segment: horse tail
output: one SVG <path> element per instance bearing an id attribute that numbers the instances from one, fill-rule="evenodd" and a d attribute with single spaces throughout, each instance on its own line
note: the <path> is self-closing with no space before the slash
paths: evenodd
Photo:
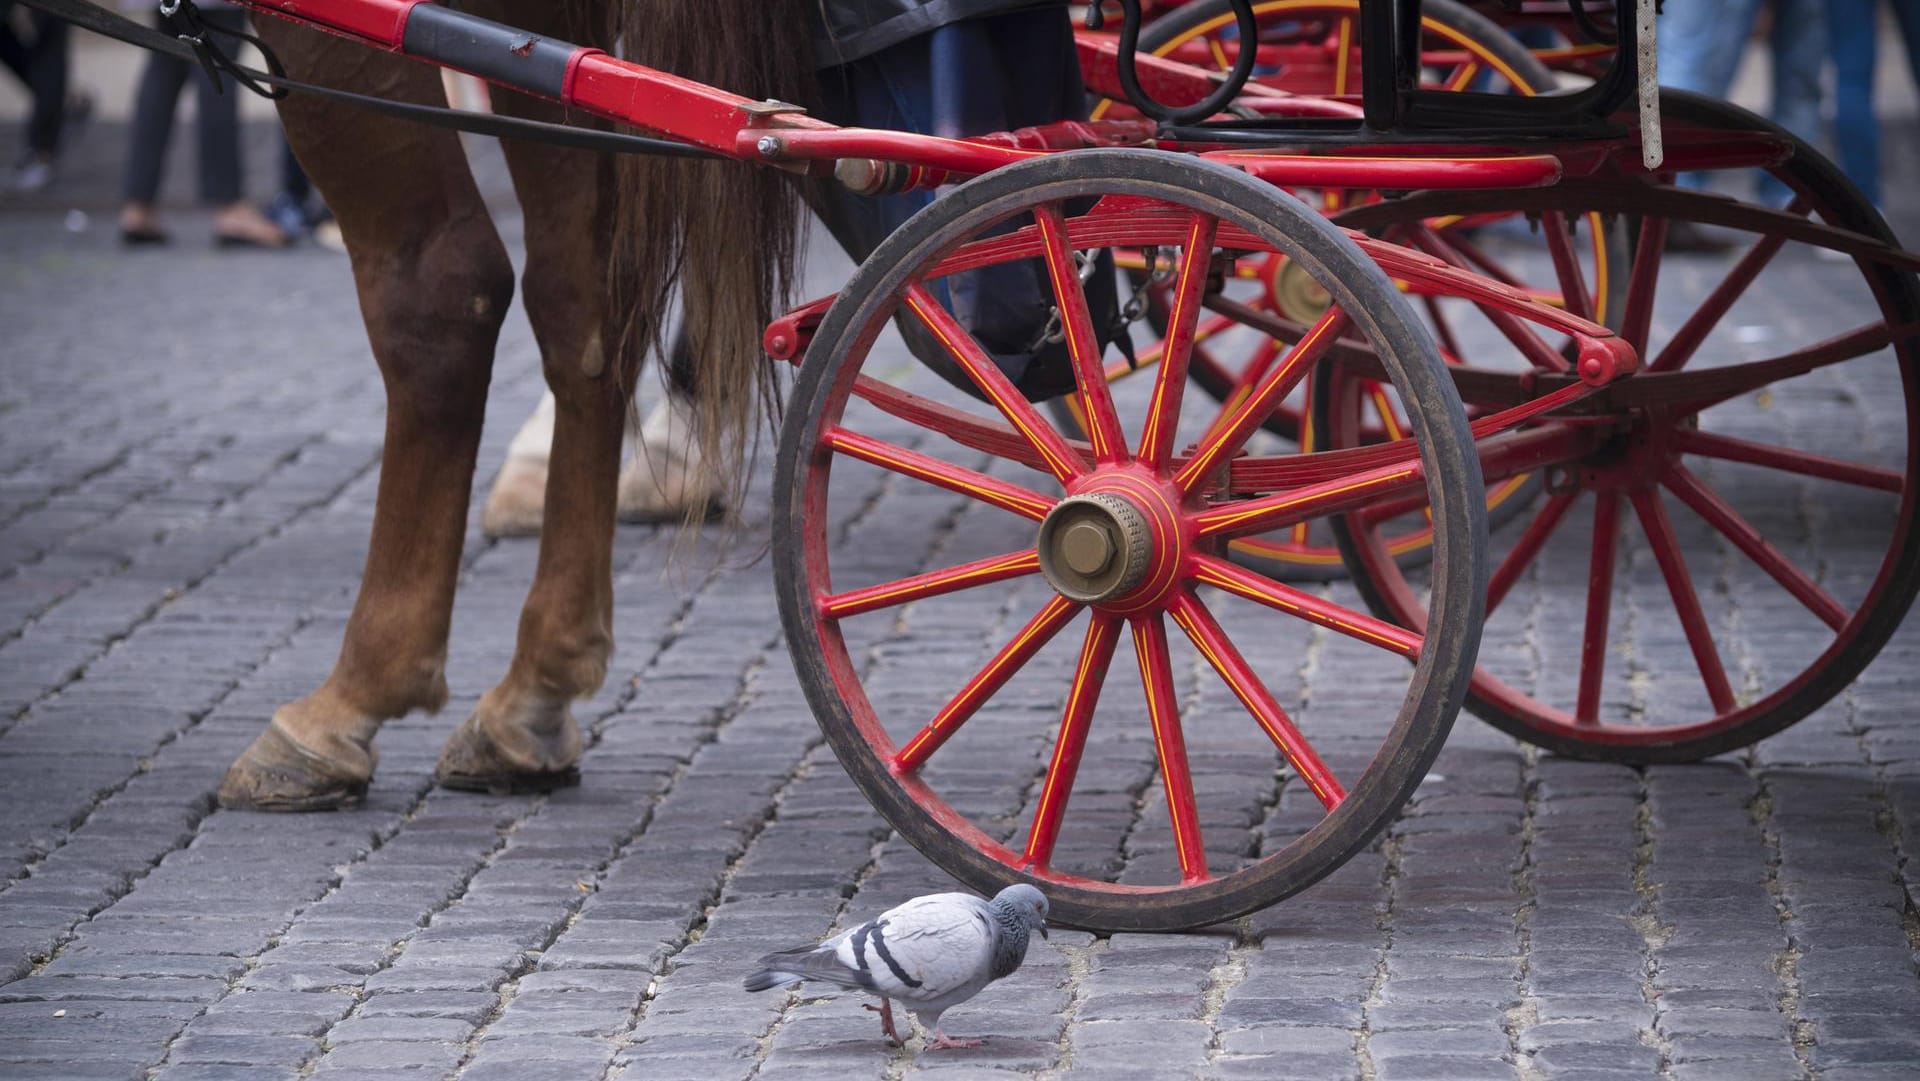
<path id="1" fill-rule="evenodd" d="M 672 296 L 679 289 L 683 333 L 690 351 L 700 456 L 727 482 L 727 506 L 740 506 L 759 420 L 778 416 L 777 377 L 761 346 L 763 328 L 788 301 L 796 280 L 802 213 L 799 184 L 779 170 L 744 162 L 625 156 L 617 164 L 615 229 L 610 280 L 616 301 L 627 313 L 620 356 L 635 358 L 626 368 L 631 379 L 648 353 L 662 353 Z M 624 55 L 634 61 L 756 100 L 771 98 L 804 106 L 814 97 L 808 4 L 794 0 L 617 0 Z"/>

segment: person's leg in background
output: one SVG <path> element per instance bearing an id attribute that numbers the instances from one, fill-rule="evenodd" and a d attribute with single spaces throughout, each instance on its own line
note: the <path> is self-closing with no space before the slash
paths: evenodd
<path id="1" fill-rule="evenodd" d="M 1821 141 L 1822 66 L 1828 54 L 1825 29 L 1826 15 L 1822 0 L 1773 0 L 1770 40 L 1773 85 L 1770 119 L 1816 147 Z M 1794 193 L 1771 175 L 1762 174 L 1755 194 L 1762 202 L 1775 207 L 1787 205 Z M 1867 22 L 1872 25 L 1872 11 L 1868 12 Z"/>
<path id="2" fill-rule="evenodd" d="M 126 244 L 164 243 L 170 238 L 158 223 L 155 207 L 180 92 L 192 70 L 185 61 L 157 53 L 149 53 L 136 89 L 123 191 L 124 201 L 119 220 L 121 239 Z M 169 32 L 167 19 L 160 19 L 160 30 Z"/>
<path id="3" fill-rule="evenodd" d="M 244 197 L 244 174 L 238 106 L 240 90 L 223 74 L 218 83 L 199 70 L 194 74 L 197 90 L 200 193 L 203 204 L 216 208 L 213 229 L 216 244 L 223 247 L 286 247 L 292 238 Z M 246 32 L 246 12 L 236 8 L 203 8 L 201 18 L 215 29 L 232 35 Z"/>
<path id="4" fill-rule="evenodd" d="M 1835 70 L 1835 105 L 1834 132 L 1837 162 L 1857 187 L 1876 205 L 1880 202 L 1879 171 L 1880 123 L 1873 104 L 1873 86 L 1877 55 L 1877 0 L 1825 0 L 1829 54 Z"/>
<path id="5" fill-rule="evenodd" d="M 25 54 L 23 76 L 32 98 L 28 129 L 27 152 L 14 173 L 13 185 L 17 190 L 30 191 L 45 187 L 51 181 L 53 168 L 59 154 L 68 105 L 69 26 L 65 21 L 35 10 L 29 20 L 35 39 Z"/>

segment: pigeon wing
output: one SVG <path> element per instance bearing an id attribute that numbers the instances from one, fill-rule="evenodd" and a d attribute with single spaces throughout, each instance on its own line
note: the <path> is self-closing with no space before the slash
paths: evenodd
<path id="1" fill-rule="evenodd" d="M 969 997 L 988 982 L 994 924 L 983 901 L 969 894 L 951 893 L 918 897 L 853 930 L 841 945 L 838 953 L 848 966 L 871 976 L 875 992 L 907 1002 L 954 1002 Z"/>

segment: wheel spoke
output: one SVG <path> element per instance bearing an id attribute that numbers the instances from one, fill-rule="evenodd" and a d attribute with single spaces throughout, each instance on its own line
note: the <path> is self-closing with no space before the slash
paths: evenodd
<path id="1" fill-rule="evenodd" d="M 1563 307 L 1571 314 L 1589 320 L 1594 318 L 1593 298 L 1587 287 L 1578 255 L 1573 246 L 1573 239 L 1566 216 L 1561 211 L 1551 211 L 1543 215 L 1542 227 L 1545 231 L 1549 248 L 1559 283 Z M 1604 242 L 1604 238 L 1596 234 L 1593 239 L 1597 250 Z"/>
<path id="2" fill-rule="evenodd" d="M 979 388 L 1040 455 L 1049 472 L 1064 483 L 1085 471 L 1086 464 L 1047 423 L 957 320 L 920 284 L 907 287 L 906 304 L 942 344 L 950 356 L 966 370 Z"/>
<path id="3" fill-rule="evenodd" d="M 868 436 L 835 426 L 822 434 L 823 445 L 837 452 L 975 499 L 1036 521 L 1042 519 L 1054 504 L 1055 500 L 1009 482 Z"/>
<path id="4" fill-rule="evenodd" d="M 1531 564 L 1577 497 L 1574 492 L 1553 495 L 1534 517 L 1490 577 L 1486 613 L 1490 617 L 1520 577 Z"/>
<path id="5" fill-rule="evenodd" d="M 1167 462 L 1178 425 L 1178 418 L 1192 353 L 1197 341 L 1196 328 L 1208 277 L 1216 221 L 1209 216 L 1194 215 L 1174 285 L 1172 300 L 1163 342 L 1160 368 L 1145 418 L 1140 441 L 1140 457 L 1147 466 L 1157 470 Z"/>
<path id="6" fill-rule="evenodd" d="M 1348 93 L 1348 86 L 1351 48 L 1352 22 L 1351 17 L 1342 17 L 1338 23 L 1336 34 L 1336 44 L 1337 48 L 1333 95 L 1337 97 Z"/>
<path id="7" fill-rule="evenodd" d="M 1476 61 L 1468 60 L 1460 65 L 1445 82 L 1444 89 L 1448 91 L 1456 92 L 1465 90 L 1480 70 L 1480 64 Z"/>
<path id="8" fill-rule="evenodd" d="M 1176 472 L 1175 483 L 1184 491 L 1190 491 L 1236 453 L 1250 436 L 1310 370 L 1319 357 L 1337 338 L 1348 322 L 1344 313 L 1336 306 L 1329 309 L 1266 375 L 1251 395 L 1237 406 L 1225 410 L 1203 437 L 1194 455 Z"/>
<path id="9" fill-rule="evenodd" d="M 1756 465 L 1792 473 L 1895 493 L 1902 492 L 1905 476 L 1896 470 L 1864 465 L 1840 459 L 1776 447 L 1740 438 L 1707 432 L 1682 430 L 1675 433 L 1675 442 L 1683 453 Z"/>
<path id="10" fill-rule="evenodd" d="M 1724 279 L 1691 315 L 1647 368 L 1649 372 L 1677 370 L 1684 366 L 1737 299 L 1742 295 L 1787 241 L 1783 234 L 1761 235 L 1740 259 Z M 1804 217 L 1810 206 L 1804 196 L 1798 196 L 1784 211 Z"/>
<path id="11" fill-rule="evenodd" d="M 1642 220 L 1629 278 L 1623 313 L 1621 335 L 1637 354 L 1644 358 L 1650 331 L 1653 307 L 1669 221 L 1665 217 L 1648 216 Z"/>
<path id="12" fill-rule="evenodd" d="M 916 770 L 1047 643 L 1080 610 L 1078 604 L 1056 594 L 1021 629 L 892 759 L 893 769 L 904 773 Z"/>
<path id="13" fill-rule="evenodd" d="M 1460 357 L 1464 355 L 1452 327 L 1452 322 L 1444 316 L 1436 296 L 1430 293 L 1422 293 L 1420 300 L 1429 317 L 1432 326 L 1444 355 L 1450 357 Z"/>
<path id="14" fill-rule="evenodd" d="M 1315 624 L 1343 635 L 1393 652 L 1410 660 L 1417 660 L 1423 640 L 1420 635 L 1363 613 L 1357 612 L 1243 568 L 1217 557 L 1202 555 L 1195 558 L 1193 576 L 1195 580 Z"/>
<path id="15" fill-rule="evenodd" d="M 1618 494 L 1611 491 L 1597 491 L 1591 546 L 1587 604 L 1582 645 L 1575 721 L 1578 725 L 1598 724 L 1598 709 L 1607 651 L 1612 587 L 1617 542 Z"/>
<path id="16" fill-rule="evenodd" d="M 1681 501 L 1712 526 L 1834 631 L 1843 629 L 1849 617 L 1847 609 L 1795 565 L 1737 512 L 1684 466 L 1674 465 L 1662 481 Z"/>
<path id="17" fill-rule="evenodd" d="M 1183 590 L 1170 598 L 1169 613 L 1263 729 L 1273 743 L 1328 810 L 1334 809 L 1345 797 L 1344 788 L 1298 729 L 1198 598 Z"/>
<path id="18" fill-rule="evenodd" d="M 1478 308 L 1495 328 L 1514 345 L 1535 368 L 1547 371 L 1566 371 L 1570 365 L 1566 358 L 1550 345 L 1524 320 L 1509 312 L 1488 304 L 1477 304 Z M 1409 228 L 1409 239 L 1413 246 L 1455 267 L 1477 274 L 1472 262 L 1451 243 L 1423 223 L 1415 222 Z"/>
<path id="19" fill-rule="evenodd" d="M 1632 492 L 1631 500 L 1666 584 L 1713 708 L 1721 714 L 1732 710 L 1736 704 L 1726 672 L 1670 522 L 1656 490 Z"/>
<path id="20" fill-rule="evenodd" d="M 1087 433 L 1097 461 L 1105 463 L 1123 460 L 1127 453 L 1126 441 L 1115 410 L 1101 360 L 1101 348 L 1094 327 L 1073 251 L 1068 242 L 1066 224 L 1058 205 L 1037 206 L 1033 211 L 1043 242 L 1042 249 L 1075 377 L 1080 400 L 1087 419 Z"/>
<path id="21" fill-rule="evenodd" d="M 1029 869 L 1043 870 L 1048 867 L 1083 752 L 1086 737 L 1118 638 L 1119 618 L 1097 613 L 1089 623 L 1041 792 L 1034 813 L 1021 865 Z"/>
<path id="22" fill-rule="evenodd" d="M 1166 631 L 1157 613 L 1133 617 L 1130 622 L 1164 788 L 1183 882 L 1192 883 L 1206 880 L 1208 871 L 1168 653 Z"/>
<path id="23" fill-rule="evenodd" d="M 947 568 L 819 598 L 819 607 L 821 618 L 840 619 L 1035 573 L 1039 570 L 1038 552 L 1033 549 L 1024 549 Z"/>

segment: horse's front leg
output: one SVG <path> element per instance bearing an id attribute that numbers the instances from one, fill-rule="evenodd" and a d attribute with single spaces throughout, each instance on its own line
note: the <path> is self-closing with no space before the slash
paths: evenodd
<path id="1" fill-rule="evenodd" d="M 325 809 L 355 801 L 364 791 L 375 766 L 372 738 L 383 720 L 444 704 L 447 637 L 494 346 L 513 287 L 511 264 L 479 197 L 455 135 L 295 94 L 282 103 L 282 115 L 294 149 L 335 212 L 349 249 L 365 325 L 387 389 L 388 411 L 376 510 L 364 575 L 335 667 L 317 691 L 277 709 L 268 728 L 231 767 L 218 793 L 225 806 L 281 810 Z M 258 27 L 296 77 L 417 102 L 444 102 L 438 74 L 430 69 L 268 18 Z"/>
<path id="2" fill-rule="evenodd" d="M 544 520 L 535 577 L 521 614 L 515 653 L 504 678 L 483 696 L 474 715 L 449 739 L 435 776 L 446 787 L 499 792 L 544 790 L 575 781 L 582 740 L 570 704 L 600 688 L 612 648 L 612 546 L 621 442 L 640 350 L 623 344 L 606 283 L 614 182 L 611 161 L 593 153 L 506 141 L 502 145 L 525 217 L 526 257 L 522 295 L 554 400 L 553 434 L 546 482 Z M 499 112 L 559 121 L 559 110 L 498 90 L 493 104 Z M 554 12 L 543 27 L 536 11 L 513 11 L 530 31 L 566 34 Z"/>

